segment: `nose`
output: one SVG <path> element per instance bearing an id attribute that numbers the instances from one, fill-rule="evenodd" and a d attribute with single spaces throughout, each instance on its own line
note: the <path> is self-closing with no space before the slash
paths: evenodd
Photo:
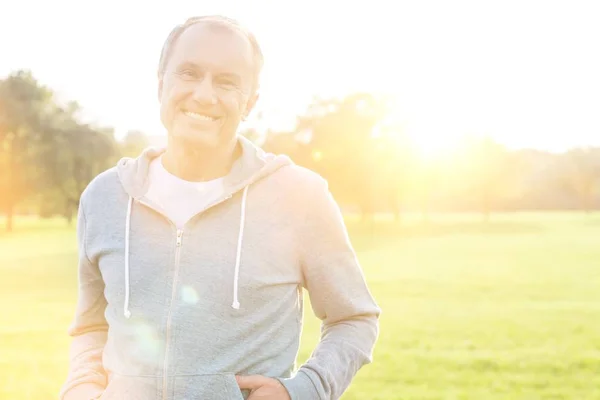
<path id="1" fill-rule="evenodd" d="M 207 75 L 198 82 L 193 93 L 193 99 L 198 103 L 203 105 L 212 104 L 216 101 L 216 94 L 213 87 L 211 77 Z"/>

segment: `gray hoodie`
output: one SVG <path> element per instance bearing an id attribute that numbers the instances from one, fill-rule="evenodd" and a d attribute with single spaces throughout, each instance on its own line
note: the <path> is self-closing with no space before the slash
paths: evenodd
<path id="1" fill-rule="evenodd" d="M 239 390 L 234 375 L 262 375 L 281 380 L 293 400 L 338 399 L 361 367 L 370 362 L 378 333 L 379 309 L 371 295 L 344 226 L 342 216 L 329 191 L 326 181 L 315 173 L 292 163 L 288 157 L 269 154 L 242 137 L 238 139 L 243 152 L 225 179 L 223 196 L 199 213 L 180 230 L 144 197 L 148 187 L 147 174 L 150 161 L 162 151 L 148 148 L 137 159 L 126 158 L 91 181 L 81 197 L 78 220 L 79 266 L 79 293 L 74 320 L 68 331 L 72 338 L 70 371 L 60 393 L 60 399 L 208 399 L 246 399 L 249 393 Z M 315 315 L 322 320 L 321 340 L 308 361 L 295 370 L 302 326 L 303 288 L 307 289 Z"/>

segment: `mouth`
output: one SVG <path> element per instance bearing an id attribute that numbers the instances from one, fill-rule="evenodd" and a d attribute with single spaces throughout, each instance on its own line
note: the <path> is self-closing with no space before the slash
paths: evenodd
<path id="1" fill-rule="evenodd" d="M 192 119 L 197 121 L 212 122 L 218 121 L 221 118 L 217 117 L 208 115 L 200 113 L 193 112 L 188 110 L 183 110 L 183 114 Z"/>

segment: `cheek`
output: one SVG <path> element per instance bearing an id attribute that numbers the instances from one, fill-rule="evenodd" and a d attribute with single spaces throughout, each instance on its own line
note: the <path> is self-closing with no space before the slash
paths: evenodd
<path id="1" fill-rule="evenodd" d="M 175 99 L 169 92 L 163 94 L 161 100 L 160 109 L 159 113 L 161 122 L 164 127 L 169 131 L 175 128 L 177 121 L 177 105 L 178 103 Z"/>
<path id="2" fill-rule="evenodd" d="M 161 102 L 161 113 L 165 119 L 167 117 L 173 118 L 177 111 L 177 109 L 183 98 L 185 97 L 183 92 L 175 87 L 165 87 L 162 93 Z"/>
<path id="3" fill-rule="evenodd" d="M 223 98 L 223 103 L 227 109 L 228 114 L 237 116 L 241 116 L 245 111 L 247 104 L 247 97 L 241 94 L 237 93 L 233 93 Z"/>

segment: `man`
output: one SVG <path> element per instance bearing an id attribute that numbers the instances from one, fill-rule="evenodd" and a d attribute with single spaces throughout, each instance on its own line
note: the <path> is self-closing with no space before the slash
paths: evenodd
<path id="1" fill-rule="evenodd" d="M 69 375 L 61 391 L 61 399 L 246 399 L 259 400 L 340 398 L 361 366 L 372 361 L 372 351 L 378 335 L 379 310 L 370 293 L 350 243 L 338 208 L 321 176 L 293 164 L 289 158 L 266 153 L 236 133 L 239 125 L 256 104 L 262 55 L 254 37 L 229 18 L 212 16 L 191 19 L 174 29 L 164 45 L 157 76 L 161 119 L 169 135 L 166 149 L 148 149 L 135 159 L 125 159 L 93 180 L 82 194 L 78 220 L 79 264 L 79 297 L 75 318 L 68 332 L 73 337 Z M 302 287 L 308 291 L 315 314 L 323 321 L 321 339 L 309 360 L 294 373 L 302 325 Z"/>

